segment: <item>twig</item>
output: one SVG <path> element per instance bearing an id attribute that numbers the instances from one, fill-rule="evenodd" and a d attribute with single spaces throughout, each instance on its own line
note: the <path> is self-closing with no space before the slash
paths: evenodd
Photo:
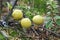
<path id="1" fill-rule="evenodd" d="M 1 19 L 2 8 L 2 1 L 4 0 L 0 0 L 0 17 Z"/>
<path id="2" fill-rule="evenodd" d="M 50 32 L 55 36 L 60 38 L 60 34 L 59 34 L 48 29 L 43 27 L 39 27 L 42 28 L 47 31 Z"/>
<path id="3" fill-rule="evenodd" d="M 18 0 L 16 0 L 14 3 L 14 4 L 11 10 L 7 16 L 6 17 L 5 21 L 7 22 L 9 18 L 9 17 L 12 13 L 15 6 Z"/>
<path id="4" fill-rule="evenodd" d="M 37 35 L 39 35 L 32 26 L 31 30 Z"/>
<path id="5" fill-rule="evenodd" d="M 1 12 L 2 10 L 2 1 L 4 0 L 0 0 L 1 4 L 0 3 L 1 7 Z"/>
<path id="6" fill-rule="evenodd" d="M 29 36 L 20 36 L 17 38 L 28 38 L 33 39 L 33 38 L 31 35 L 27 35 Z M 39 39 L 39 35 L 35 37 L 34 38 L 35 39 Z"/>

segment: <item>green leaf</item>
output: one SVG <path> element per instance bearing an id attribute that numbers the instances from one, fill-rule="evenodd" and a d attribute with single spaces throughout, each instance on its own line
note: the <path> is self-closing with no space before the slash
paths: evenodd
<path id="1" fill-rule="evenodd" d="M 0 32 L 0 39 L 4 39 L 4 37 Z"/>
<path id="2" fill-rule="evenodd" d="M 56 24 L 60 26 L 60 19 L 57 19 L 56 22 Z"/>
<path id="3" fill-rule="evenodd" d="M 12 9 L 12 5 L 8 2 L 7 1 L 8 8 L 11 10 Z"/>
<path id="4" fill-rule="evenodd" d="M 56 20 L 56 24 L 60 26 L 60 15 L 59 17 L 58 15 L 54 17 Z"/>
<path id="5" fill-rule="evenodd" d="M 20 38 L 23 40 L 27 40 L 27 38 Z"/>
<path id="6" fill-rule="evenodd" d="M 60 19 L 60 16 L 56 15 L 58 16 L 53 17 L 56 19 Z"/>
<path id="7" fill-rule="evenodd" d="M 51 20 L 49 20 L 46 24 L 46 28 L 52 27 L 52 25 L 53 21 Z"/>
<path id="8" fill-rule="evenodd" d="M 9 34 L 13 37 L 17 35 L 17 32 L 14 30 Z"/>
<path id="9" fill-rule="evenodd" d="M 29 11 L 27 11 L 25 15 L 29 18 L 32 19 L 33 17 L 32 13 Z"/>

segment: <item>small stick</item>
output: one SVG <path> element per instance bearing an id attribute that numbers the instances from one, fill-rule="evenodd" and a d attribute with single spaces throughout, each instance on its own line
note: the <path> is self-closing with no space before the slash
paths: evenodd
<path id="1" fill-rule="evenodd" d="M 11 15 L 16 4 L 18 0 L 16 0 L 14 3 L 14 4 L 11 10 L 7 16 L 6 17 L 5 21 L 7 22 L 7 20 L 8 20 L 10 15 Z"/>
<path id="2" fill-rule="evenodd" d="M 60 34 L 59 34 L 48 29 L 43 27 L 39 27 L 42 28 L 47 31 L 50 32 L 55 36 L 60 38 Z"/>
<path id="3" fill-rule="evenodd" d="M 32 26 L 31 30 L 37 35 L 39 35 Z"/>

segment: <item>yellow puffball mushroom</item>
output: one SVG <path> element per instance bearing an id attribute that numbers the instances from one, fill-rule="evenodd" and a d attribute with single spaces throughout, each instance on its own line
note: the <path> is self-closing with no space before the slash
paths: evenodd
<path id="1" fill-rule="evenodd" d="M 31 22 L 29 18 L 23 18 L 21 21 L 21 26 L 24 28 L 30 28 L 31 26 Z"/>
<path id="2" fill-rule="evenodd" d="M 39 25 L 43 23 L 44 21 L 44 17 L 40 16 L 41 15 L 38 15 L 34 16 L 32 20 L 35 24 Z"/>
<path id="3" fill-rule="evenodd" d="M 23 14 L 21 10 L 17 9 L 15 9 L 12 14 L 12 17 L 17 20 L 22 18 L 23 16 Z"/>

